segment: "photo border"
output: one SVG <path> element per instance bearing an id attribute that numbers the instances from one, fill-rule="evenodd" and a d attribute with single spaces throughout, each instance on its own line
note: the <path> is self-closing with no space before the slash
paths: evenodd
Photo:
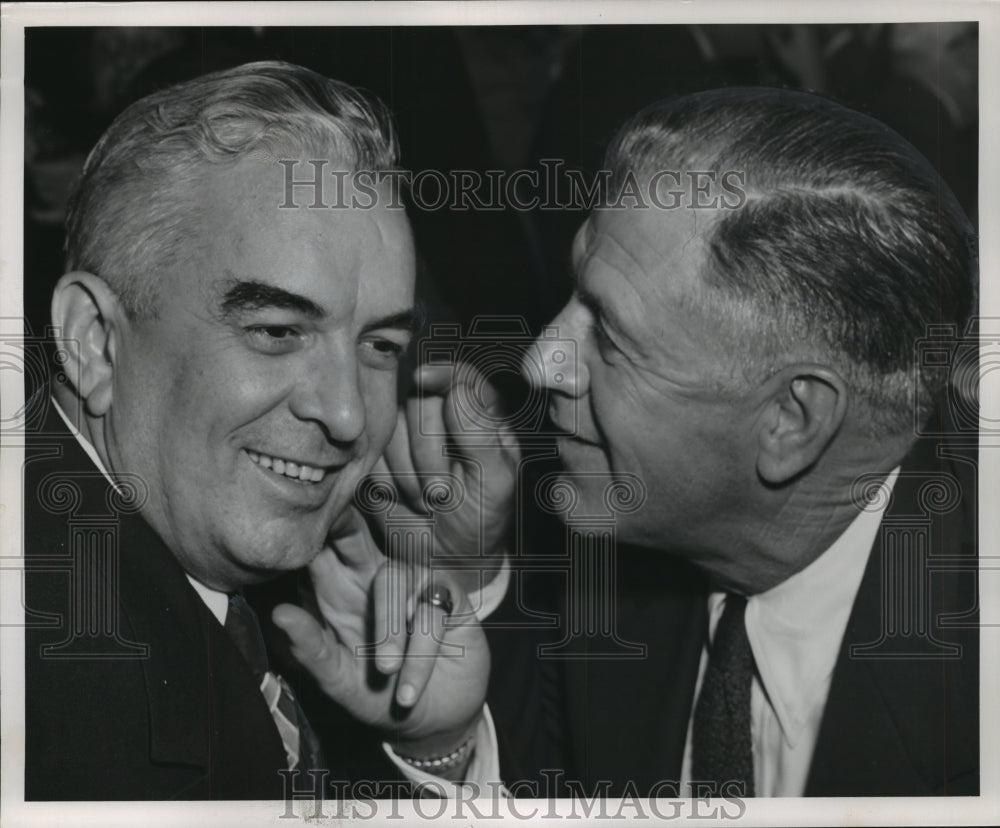
<path id="1" fill-rule="evenodd" d="M 733 0 L 694 3 L 586 2 L 433 2 L 251 3 L 0 4 L 0 187 L 0 317 L 13 320 L 22 317 L 23 257 L 24 29 L 36 26 L 239 26 L 348 25 L 385 26 L 662 23 L 666 24 L 711 23 L 937 22 L 967 20 L 979 21 L 980 228 L 994 228 L 999 196 L 989 185 L 1000 181 L 1000 159 L 993 136 L 1000 134 L 999 87 L 988 81 L 1000 78 L 1000 16 L 996 3 L 924 1 L 873 3 L 868 0 L 840 2 L 740 2 Z M 0 822 L 4 826 L 70 823 L 77 825 L 181 825 L 200 824 L 295 825 L 283 815 L 284 803 L 265 802 L 101 803 L 23 803 L 24 698 L 23 685 L 24 641 L 21 611 L 21 577 L 15 560 L 21 556 L 23 531 L 20 499 L 23 446 L 8 438 L 0 448 L 0 545 L 0 724 L 2 731 Z M 733 823 L 748 825 L 993 824 L 1000 814 L 1000 708 L 991 689 L 1000 686 L 1000 576 L 983 572 L 980 585 L 984 621 L 981 630 L 981 797 L 747 799 L 745 813 Z M 1000 538 L 1000 510 L 988 506 L 998 502 L 999 442 L 984 438 L 980 454 L 979 548 L 988 553 Z M 984 230 L 980 237 L 981 317 L 1000 318 L 1000 237 Z M 422 820 L 411 802 L 383 803 L 375 815 L 358 823 L 399 825 Z M 545 814 L 569 814 L 568 806 L 519 799 L 507 819 L 539 809 L 536 821 L 552 822 Z M 984 381 L 980 398 L 982 422 L 1000 420 L 1000 385 Z M 20 373 L 0 370 L 0 392 L 14 411 L 24 402 Z M 461 824 L 490 824 L 500 820 L 466 818 Z M 674 822 L 704 824 L 704 820 L 685 817 Z M 315 824 L 340 824 L 333 817 Z"/>

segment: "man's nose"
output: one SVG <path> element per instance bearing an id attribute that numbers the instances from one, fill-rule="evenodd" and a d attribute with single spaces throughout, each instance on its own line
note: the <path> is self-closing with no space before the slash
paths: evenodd
<path id="1" fill-rule="evenodd" d="M 587 382 L 586 368 L 581 361 L 580 343 L 584 340 L 581 335 L 580 322 L 571 305 L 567 306 L 549 325 L 544 326 L 540 334 L 527 350 L 521 364 L 522 375 L 534 387 L 574 397 L 580 396 L 586 390 Z"/>
<path id="2" fill-rule="evenodd" d="M 290 400 L 292 412 L 300 419 L 314 421 L 321 425 L 331 441 L 341 443 L 353 442 L 363 434 L 366 423 L 366 409 L 361 384 L 360 367 L 357 359 L 347 355 L 327 355 L 310 366 L 306 375 L 301 378 Z"/>

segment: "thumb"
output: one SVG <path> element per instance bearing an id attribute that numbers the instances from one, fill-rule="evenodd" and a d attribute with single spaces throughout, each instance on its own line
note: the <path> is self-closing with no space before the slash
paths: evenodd
<path id="1" fill-rule="evenodd" d="M 341 530 L 336 537 L 328 537 L 328 544 L 333 550 L 336 559 L 342 566 L 363 576 L 371 577 L 382 561 L 383 557 L 373 539 L 363 516 L 355 507 L 351 506 L 342 519 Z M 309 568 L 321 571 L 329 567 L 330 560 L 320 554 Z"/>
<path id="2" fill-rule="evenodd" d="M 475 454 L 485 441 L 493 445 L 503 445 L 505 432 L 510 428 L 504 417 L 503 400 L 497 388 L 482 375 L 474 366 L 466 365 L 462 377 L 453 384 L 443 403 L 443 422 L 450 439 L 464 452 Z M 468 464 L 468 471 L 476 472 L 475 464 Z"/>

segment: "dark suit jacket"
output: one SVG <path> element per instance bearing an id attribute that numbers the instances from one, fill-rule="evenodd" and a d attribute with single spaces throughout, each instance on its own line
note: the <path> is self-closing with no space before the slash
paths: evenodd
<path id="1" fill-rule="evenodd" d="M 976 547 L 976 446 L 934 436 L 919 440 L 906 459 L 856 597 L 835 669 L 805 795 L 886 795 L 977 794 L 979 789 L 979 718 Z M 571 795 L 578 782 L 589 797 L 600 790 L 621 795 L 630 783 L 643 796 L 661 781 L 679 779 L 699 660 L 707 632 L 706 583 L 692 568 L 660 552 L 622 548 L 618 554 L 616 632 L 621 640 L 646 645 L 644 657 L 610 661 L 585 657 L 596 642 L 579 636 L 574 642 L 581 659 L 538 658 L 537 647 L 561 633 L 498 627 L 489 631 L 494 657 L 489 701 L 504 744 L 504 778 L 534 780 L 519 793 Z M 566 582 L 534 575 L 517 598 L 520 604 L 533 610 L 546 609 L 565 619 Z M 525 620 L 509 602 L 496 620 L 500 623 Z M 659 792 L 669 797 L 670 785 Z"/>
<path id="2" fill-rule="evenodd" d="M 286 760 L 280 737 L 249 667 L 188 581 L 181 567 L 150 526 L 114 492 L 52 409 L 41 432 L 28 440 L 24 476 L 26 572 L 26 737 L 25 798 L 30 800 L 177 799 L 283 799 Z M 399 778 L 385 759 L 386 777 L 353 766 L 353 744 L 341 740 L 332 756 L 330 779 L 345 779 L 348 769 L 365 778 Z M 378 737 L 371 733 L 365 756 L 378 749 Z M 48 405 L 48 400 L 36 396 L 35 405 Z M 298 779 L 297 787 L 308 787 L 309 779 Z"/>

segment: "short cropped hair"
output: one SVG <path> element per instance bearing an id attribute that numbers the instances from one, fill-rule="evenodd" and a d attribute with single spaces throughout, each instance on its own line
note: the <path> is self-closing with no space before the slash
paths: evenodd
<path id="1" fill-rule="evenodd" d="M 915 148 L 882 123 L 816 95 L 777 89 L 733 88 L 690 95 L 650 106 L 628 122 L 610 146 L 606 160 L 614 182 L 627 173 L 650 175 L 655 169 L 745 172 L 745 203 L 723 213 L 707 232 L 708 255 L 702 271 L 706 311 L 719 316 L 741 381 L 758 383 L 789 359 L 823 359 L 841 371 L 856 403 L 867 404 L 872 436 L 903 435 L 928 417 L 945 386 L 947 367 L 916 364 L 915 347 L 932 325 L 951 325 L 962 336 L 977 304 L 978 269 L 973 229 L 950 190 Z"/>
<path id="2" fill-rule="evenodd" d="M 155 317 L 157 302 L 157 271 L 176 264 L 190 245 L 200 209 L 192 192 L 206 165 L 229 166 L 251 153 L 284 151 L 323 152 L 349 170 L 394 168 L 399 151 L 390 116 L 381 103 L 346 84 L 322 76 L 304 67 L 266 60 L 216 72 L 161 90 L 132 104 L 116 118 L 89 155 L 67 208 L 66 271 L 85 270 L 101 276 L 117 293 L 127 314 L 134 318 Z"/>

